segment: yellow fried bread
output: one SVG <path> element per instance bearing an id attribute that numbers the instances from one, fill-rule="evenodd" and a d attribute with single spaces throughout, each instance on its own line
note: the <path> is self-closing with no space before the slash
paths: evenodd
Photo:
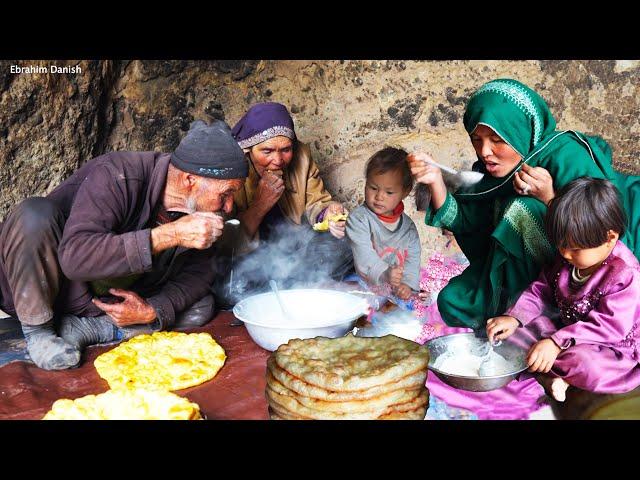
<path id="1" fill-rule="evenodd" d="M 292 397 L 304 406 L 315 410 L 339 413 L 360 413 L 380 410 L 392 405 L 406 402 L 415 398 L 419 392 L 416 389 L 412 390 L 394 390 L 366 400 L 344 401 L 332 401 L 320 400 L 299 395 L 287 389 L 278 381 L 271 377 L 267 387 L 279 394 Z"/>
<path id="2" fill-rule="evenodd" d="M 96 395 L 88 395 L 74 400 L 62 399 L 56 401 L 49 412 L 44 416 L 42 420 L 192 420 L 201 418 L 199 408 L 197 404 L 175 394 L 161 390 L 134 389 L 120 388 Z"/>
<path id="3" fill-rule="evenodd" d="M 408 401 L 364 412 L 341 413 L 329 411 L 322 411 L 307 407 L 301 404 L 296 398 L 280 394 L 276 392 L 268 386 L 266 390 L 267 398 L 271 407 L 279 414 L 279 411 L 289 412 L 293 415 L 311 419 L 328 420 L 345 420 L 349 419 L 372 420 L 382 416 L 397 413 L 411 411 L 424 406 L 428 403 L 428 393 L 426 389 L 422 389 L 418 394 Z"/>
<path id="4" fill-rule="evenodd" d="M 330 215 L 326 216 L 322 222 L 318 222 L 313 225 L 313 230 L 324 232 L 329 230 L 329 221 L 335 222 L 344 221 L 348 218 L 348 214 L 337 214 L 335 215 Z"/>
<path id="5" fill-rule="evenodd" d="M 224 364 L 226 357 L 225 352 L 208 333 L 155 332 L 151 335 L 141 335 L 133 338 L 96 358 L 94 365 L 100 376 L 108 382 L 111 388 L 124 387 L 143 387 L 156 388 L 173 391 L 195 386 L 213 378 Z"/>
<path id="6" fill-rule="evenodd" d="M 393 391 L 407 389 L 415 389 L 419 388 L 425 384 L 428 371 L 424 368 L 392 382 L 373 387 L 367 390 L 349 391 L 331 391 L 305 382 L 292 375 L 286 371 L 278 367 L 273 356 L 270 356 L 267 362 L 268 369 L 267 376 L 267 383 L 273 377 L 286 388 L 298 394 L 303 396 L 322 400 L 340 402 L 347 401 L 366 400 Z"/>
<path id="7" fill-rule="evenodd" d="M 356 337 L 350 334 L 344 337 L 332 339 L 321 337 L 303 340 L 295 339 L 279 347 L 274 355 L 276 365 L 290 374 L 305 382 L 330 391 L 349 392 L 365 390 L 396 381 L 422 369 L 426 371 L 429 359 L 428 349 L 414 342 L 391 335 L 380 337 Z"/>

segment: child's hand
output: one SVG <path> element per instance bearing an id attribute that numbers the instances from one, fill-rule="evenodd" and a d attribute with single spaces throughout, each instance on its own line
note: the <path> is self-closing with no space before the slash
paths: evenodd
<path id="1" fill-rule="evenodd" d="M 535 372 L 546 373 L 550 371 L 558 355 L 561 351 L 560 347 L 551 339 L 547 338 L 537 342 L 530 348 L 527 357 L 527 363 L 530 372 Z"/>
<path id="2" fill-rule="evenodd" d="M 389 267 L 387 270 L 387 277 L 389 282 L 391 286 L 396 288 L 400 286 L 402 278 L 403 272 L 403 267 Z"/>
<path id="3" fill-rule="evenodd" d="M 509 316 L 499 316 L 491 318 L 487 321 L 486 331 L 490 342 L 494 344 L 494 341 L 503 340 L 507 338 L 513 334 L 519 326 L 519 322 L 516 318 Z"/>
<path id="4" fill-rule="evenodd" d="M 433 185 L 442 185 L 444 188 L 444 181 L 442 175 L 441 169 L 435 166 L 425 163 L 426 160 L 433 161 L 432 157 L 428 153 L 418 152 L 409 154 L 407 158 L 411 172 L 416 181 L 430 186 Z"/>
<path id="5" fill-rule="evenodd" d="M 407 285 L 403 283 L 396 288 L 395 292 L 396 296 L 402 299 L 403 300 L 408 300 L 412 293 L 412 288 Z"/>

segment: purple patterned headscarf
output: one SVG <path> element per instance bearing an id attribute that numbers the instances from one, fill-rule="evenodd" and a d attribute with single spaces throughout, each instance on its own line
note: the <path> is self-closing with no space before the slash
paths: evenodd
<path id="1" fill-rule="evenodd" d="M 296 138 L 293 121 L 286 107 L 280 103 L 270 102 L 254 104 L 232 129 L 232 134 L 241 148 L 249 148 L 277 136 L 284 136 L 293 140 Z"/>

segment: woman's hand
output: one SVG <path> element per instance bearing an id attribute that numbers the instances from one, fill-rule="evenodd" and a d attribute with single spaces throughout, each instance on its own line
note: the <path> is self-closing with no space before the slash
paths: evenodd
<path id="1" fill-rule="evenodd" d="M 535 372 L 546 373 L 550 371 L 561 349 L 552 339 L 548 338 L 537 342 L 532 346 L 528 353 L 526 360 L 530 372 Z"/>
<path id="2" fill-rule="evenodd" d="M 433 158 L 429 154 L 421 152 L 409 154 L 407 158 L 411 172 L 416 181 L 428 185 L 438 184 L 441 183 L 444 187 L 444 182 L 441 169 L 435 166 L 426 163 L 426 161 L 433 161 Z"/>
<path id="3" fill-rule="evenodd" d="M 486 330 L 489 341 L 492 345 L 495 341 L 506 339 L 514 333 L 520 324 L 516 318 L 509 316 L 499 316 L 491 318 L 487 321 Z"/>
<path id="4" fill-rule="evenodd" d="M 338 221 L 340 222 L 329 221 L 329 231 L 335 238 L 340 239 L 344 238 L 346 231 L 346 221 Z M 326 211 L 325 216 L 329 217 L 346 213 L 346 211 L 342 204 L 338 202 L 331 202 L 328 206 Z"/>
<path id="5" fill-rule="evenodd" d="M 254 197 L 253 203 L 261 206 L 266 213 L 279 201 L 285 189 L 285 185 L 282 176 L 272 172 L 273 171 L 265 171 L 263 175 L 258 182 Z"/>
<path id="6" fill-rule="evenodd" d="M 536 198 L 541 201 L 546 205 L 554 198 L 555 194 L 553 187 L 553 179 L 548 171 L 541 167 L 531 167 L 525 163 L 518 172 L 514 175 L 513 184 L 516 192 L 522 195 L 527 195 Z"/>
<path id="7" fill-rule="evenodd" d="M 447 192 L 440 168 L 431 165 L 425 162 L 434 160 L 429 154 L 421 152 L 412 153 L 407 156 L 407 160 L 412 174 L 417 182 L 427 185 L 431 193 L 431 203 L 434 209 L 438 209 L 445 203 Z"/>

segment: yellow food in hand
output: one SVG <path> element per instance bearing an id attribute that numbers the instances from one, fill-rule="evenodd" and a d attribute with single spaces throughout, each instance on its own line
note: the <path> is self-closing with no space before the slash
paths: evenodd
<path id="1" fill-rule="evenodd" d="M 108 391 L 98 395 L 88 395 L 74 400 L 62 399 L 56 401 L 49 412 L 44 416 L 42 420 L 192 420 L 201 419 L 199 405 L 170 392 L 159 390 L 131 389 L 122 388 Z"/>
<path id="2" fill-rule="evenodd" d="M 323 232 L 329 230 L 329 223 L 330 221 L 334 222 L 345 221 L 349 215 L 345 214 L 338 214 L 336 215 L 332 215 L 326 216 L 322 222 L 314 223 L 313 228 L 314 230 Z"/>
<path id="3" fill-rule="evenodd" d="M 108 382 L 111 388 L 126 387 L 160 389 L 174 391 L 198 385 L 213 378 L 224 364 L 226 355 L 224 351 L 208 333 L 155 332 L 151 335 L 140 335 L 97 357 L 94 364 L 98 374 Z"/>

